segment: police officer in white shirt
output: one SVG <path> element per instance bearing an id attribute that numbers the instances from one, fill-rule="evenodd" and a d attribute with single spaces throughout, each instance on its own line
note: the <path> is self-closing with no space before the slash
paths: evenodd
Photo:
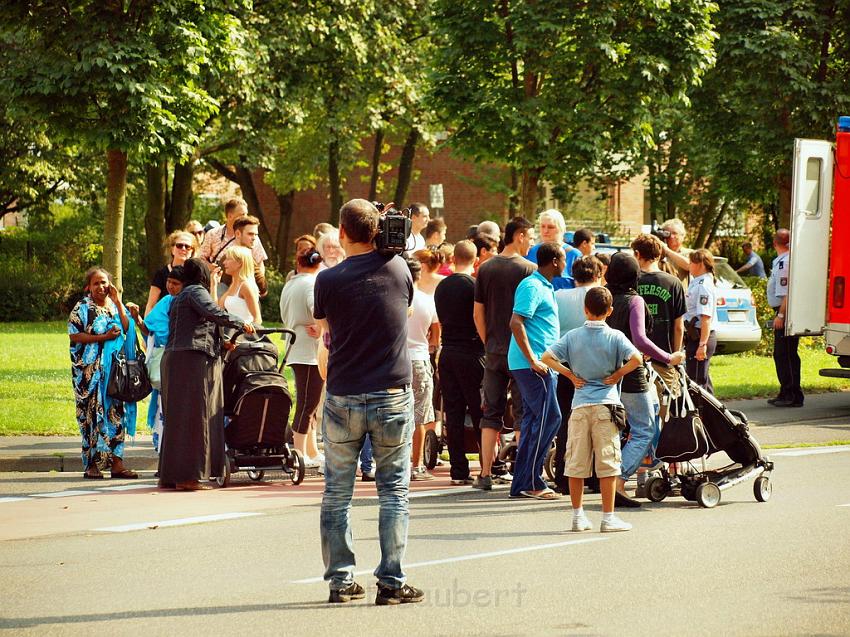
<path id="1" fill-rule="evenodd" d="M 689 273 L 691 278 L 686 297 L 686 312 L 684 316 L 687 334 L 686 345 L 686 370 L 689 377 L 712 394 L 713 388 L 709 371 L 710 360 L 716 349 L 716 338 L 714 327 L 717 315 L 716 308 L 716 293 L 714 277 L 714 257 L 707 249 L 698 249 L 689 253 Z"/>
<path id="2" fill-rule="evenodd" d="M 804 397 L 801 387 L 801 362 L 798 353 L 799 337 L 785 335 L 785 324 L 789 275 L 790 253 L 790 232 L 786 229 L 779 229 L 775 235 L 773 244 L 778 255 L 772 263 L 772 268 L 767 287 L 767 301 L 776 312 L 773 323 L 774 333 L 774 350 L 773 355 L 776 372 L 780 385 L 780 391 L 777 397 L 766 401 L 777 407 L 803 407 Z"/>

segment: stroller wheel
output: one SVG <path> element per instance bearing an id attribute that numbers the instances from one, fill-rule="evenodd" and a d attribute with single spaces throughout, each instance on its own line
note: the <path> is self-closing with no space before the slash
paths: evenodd
<path id="1" fill-rule="evenodd" d="M 696 492 L 696 500 L 703 508 L 713 508 L 720 502 L 721 496 L 721 492 L 718 486 L 711 482 L 704 482 L 697 487 Z"/>
<path id="2" fill-rule="evenodd" d="M 498 459 L 503 462 L 506 463 L 508 472 L 514 473 L 514 464 L 516 459 L 517 445 L 514 441 L 510 441 L 499 449 L 498 455 Z"/>
<path id="3" fill-rule="evenodd" d="M 305 474 L 305 461 L 303 456 L 299 450 L 292 450 L 289 460 L 283 460 L 283 469 L 290 474 L 290 478 L 294 486 L 297 485 L 303 481 Z"/>
<path id="4" fill-rule="evenodd" d="M 546 456 L 544 464 L 544 469 L 547 476 L 549 480 L 555 480 L 555 450 L 554 445 L 549 451 Z"/>
<path id="5" fill-rule="evenodd" d="M 652 476 L 647 481 L 645 485 L 645 491 L 648 499 L 653 502 L 662 502 L 669 494 L 670 490 L 668 481 L 664 478 L 660 476 Z"/>
<path id="6" fill-rule="evenodd" d="M 439 440 L 434 430 L 428 429 L 425 434 L 423 458 L 425 466 L 428 470 L 433 470 L 437 463 L 439 455 Z"/>
<path id="7" fill-rule="evenodd" d="M 765 476 L 759 476 L 754 483 L 754 495 L 756 500 L 760 502 L 766 502 L 770 499 L 772 492 L 772 485 L 769 478 Z"/>
<path id="8" fill-rule="evenodd" d="M 261 470 L 250 470 L 246 472 L 248 476 L 252 481 L 260 481 L 263 479 L 265 472 Z"/>
<path id="9" fill-rule="evenodd" d="M 224 488 L 229 487 L 231 478 L 230 462 L 230 458 L 225 459 L 223 475 L 215 478 L 216 482 L 219 487 Z"/>

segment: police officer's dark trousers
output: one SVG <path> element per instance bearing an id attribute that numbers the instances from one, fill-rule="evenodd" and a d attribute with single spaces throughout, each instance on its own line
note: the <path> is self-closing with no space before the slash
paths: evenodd
<path id="1" fill-rule="evenodd" d="M 784 329 L 780 330 L 774 329 L 774 345 L 773 356 L 776 372 L 780 385 L 779 399 L 789 401 L 795 404 L 803 404 L 804 397 L 801 387 L 801 360 L 798 353 L 799 336 L 784 336 Z"/>

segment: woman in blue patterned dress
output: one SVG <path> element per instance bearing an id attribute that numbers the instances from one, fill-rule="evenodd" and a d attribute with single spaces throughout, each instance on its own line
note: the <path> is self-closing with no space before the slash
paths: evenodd
<path id="1" fill-rule="evenodd" d="M 132 347 L 135 342 L 135 331 L 117 289 L 110 283 L 110 274 L 101 267 L 93 267 L 85 274 L 85 296 L 73 309 L 68 320 L 68 331 L 71 344 L 72 379 L 76 402 L 76 415 L 82 438 L 82 457 L 85 470 L 84 479 L 102 479 L 105 468 L 110 468 L 112 478 L 137 478 L 138 474 L 125 467 L 123 460 L 125 434 L 135 435 L 136 403 L 129 404 L 110 398 L 106 392 L 113 355 L 125 346 L 125 335 Z"/>

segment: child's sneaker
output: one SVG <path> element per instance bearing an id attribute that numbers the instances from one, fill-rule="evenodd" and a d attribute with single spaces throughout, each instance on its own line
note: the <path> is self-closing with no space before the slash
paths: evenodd
<path id="1" fill-rule="evenodd" d="M 580 532 L 592 530 L 593 527 L 591 521 L 584 515 L 579 516 L 573 516 L 572 523 L 571 532 Z"/>
<path id="2" fill-rule="evenodd" d="M 600 528 L 600 532 L 620 532 L 632 530 L 632 525 L 620 519 L 614 515 L 613 515 L 608 519 L 603 518 Z"/>

